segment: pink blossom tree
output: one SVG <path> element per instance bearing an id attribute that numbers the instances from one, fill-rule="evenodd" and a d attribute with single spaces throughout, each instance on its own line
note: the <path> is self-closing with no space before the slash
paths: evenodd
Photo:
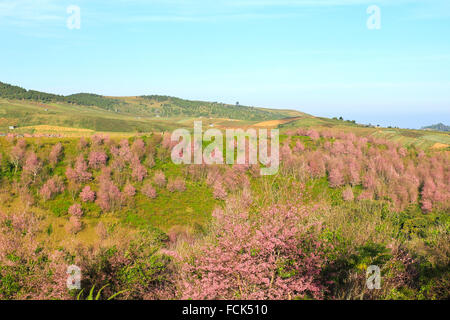
<path id="1" fill-rule="evenodd" d="M 133 142 L 133 143 L 131 147 L 131 152 L 141 160 L 145 153 L 145 144 L 143 140 L 139 138 Z"/>
<path id="2" fill-rule="evenodd" d="M 227 193 L 221 181 L 216 181 L 214 184 L 213 191 L 213 195 L 215 199 L 218 199 L 223 200 L 226 198 L 227 194 Z"/>
<path id="3" fill-rule="evenodd" d="M 169 180 L 169 181 L 167 185 L 167 189 L 171 192 L 175 192 L 175 191 L 179 192 L 183 192 L 186 190 L 185 181 L 181 177 L 177 177 L 177 178 Z"/>
<path id="4" fill-rule="evenodd" d="M 68 212 L 70 215 L 76 217 L 81 218 L 83 216 L 83 212 L 82 208 L 80 204 L 73 204 L 73 205 L 69 207 Z"/>
<path id="5" fill-rule="evenodd" d="M 303 216 L 307 214 L 297 204 L 288 206 L 274 206 L 267 210 L 263 210 L 251 218 L 246 212 L 231 212 L 218 209 L 214 211 L 213 216 L 215 220 L 214 231 L 215 237 L 208 243 L 199 248 L 196 255 L 182 265 L 180 285 L 183 299 L 249 299 L 266 300 L 302 298 L 309 294 L 315 298 L 323 298 L 324 284 L 320 278 L 321 268 L 326 264 L 325 245 L 310 230 L 316 228 L 310 224 L 306 225 L 300 222 Z"/>
<path id="6" fill-rule="evenodd" d="M 334 188 L 339 187 L 343 185 L 345 181 L 344 182 L 343 168 L 342 163 L 340 159 L 336 159 L 338 160 L 331 161 L 329 164 L 329 173 L 328 178 L 330 186 L 330 187 Z"/>
<path id="7" fill-rule="evenodd" d="M 305 149 L 305 148 L 302 142 L 301 141 L 297 141 L 293 150 L 294 152 L 299 153 L 304 151 Z"/>
<path id="8" fill-rule="evenodd" d="M 107 160 L 108 158 L 105 152 L 101 151 L 91 151 L 88 158 L 89 166 L 89 167 L 94 169 L 98 169 L 102 166 L 106 165 Z"/>
<path id="9" fill-rule="evenodd" d="M 124 188 L 123 193 L 129 198 L 130 198 L 134 197 L 136 193 L 136 189 L 135 188 L 131 183 L 127 183 L 125 187 Z"/>
<path id="10" fill-rule="evenodd" d="M 18 168 L 23 164 L 23 160 L 25 159 L 25 155 L 26 151 L 24 146 L 21 144 L 17 143 L 16 145 L 12 147 L 9 155 L 10 155 L 11 162 L 14 166 L 15 170 L 13 171 L 17 172 Z M 20 140 L 18 141 L 22 141 L 24 140 Z"/>
<path id="11" fill-rule="evenodd" d="M 35 181 L 36 177 L 42 168 L 42 163 L 34 152 L 29 152 L 25 160 L 25 165 L 24 163 L 23 170 L 24 174 L 26 174 L 32 176 L 33 181 Z"/>
<path id="12" fill-rule="evenodd" d="M 85 160 L 84 159 L 83 155 L 79 155 L 77 158 L 73 169 L 69 167 L 66 171 L 66 175 L 69 180 L 71 180 L 82 183 L 88 181 L 92 178 L 92 174 L 88 171 L 88 167 Z"/>
<path id="13" fill-rule="evenodd" d="M 71 216 L 67 225 L 66 226 L 66 231 L 69 233 L 76 234 L 80 232 L 83 228 L 83 225 L 80 218 L 76 216 Z"/>
<path id="14" fill-rule="evenodd" d="M 111 181 L 110 176 L 110 169 L 105 168 L 102 173 L 99 179 L 100 181 L 100 187 L 97 193 L 97 198 L 96 202 L 104 212 L 115 210 L 119 208 L 122 204 L 123 196 L 118 187 Z"/>
<path id="15" fill-rule="evenodd" d="M 308 136 L 313 140 L 318 140 L 320 137 L 319 133 L 315 130 L 313 129 L 309 129 L 308 131 L 307 129 L 306 135 Z"/>
<path id="16" fill-rule="evenodd" d="M 64 183 L 61 177 L 58 176 L 54 176 L 45 183 L 40 190 L 41 195 L 45 201 L 52 199 L 55 195 L 64 191 Z"/>
<path id="17" fill-rule="evenodd" d="M 351 185 L 354 186 L 359 185 L 361 182 L 360 171 L 361 169 L 359 164 L 355 159 L 351 158 L 348 162 L 348 179 Z"/>
<path id="18" fill-rule="evenodd" d="M 142 165 L 139 159 L 140 158 L 134 157 L 131 163 L 132 172 L 132 176 L 136 181 L 141 182 L 147 175 L 147 170 L 144 165 Z"/>
<path id="19" fill-rule="evenodd" d="M 156 185 L 157 186 L 161 188 L 165 187 L 165 186 L 167 182 L 166 178 L 163 172 L 161 171 L 157 171 L 154 176 L 153 181 Z"/>
<path id="20" fill-rule="evenodd" d="M 149 198 L 153 199 L 156 198 L 157 194 L 156 191 L 150 183 L 148 183 L 144 185 L 141 190 L 142 194 L 143 194 Z"/>
<path id="21" fill-rule="evenodd" d="M 319 152 L 315 152 L 308 156 L 308 163 L 309 171 L 312 177 L 315 178 L 319 178 L 324 176 L 326 171 L 325 164 L 322 154 Z"/>
<path id="22" fill-rule="evenodd" d="M 124 161 L 129 162 L 132 160 L 133 156 L 133 155 L 130 148 L 129 143 L 127 139 L 124 139 L 119 142 L 120 147 L 119 154 L 119 155 Z"/>
<path id="23" fill-rule="evenodd" d="M 343 200 L 346 201 L 352 201 L 354 199 L 354 195 L 351 187 L 346 187 L 343 192 L 342 197 L 343 195 Z"/>
<path id="24" fill-rule="evenodd" d="M 376 174 L 373 169 L 368 172 L 367 171 L 363 178 L 363 187 L 367 189 L 374 190 L 376 186 L 377 182 L 377 179 Z"/>
<path id="25" fill-rule="evenodd" d="M 57 144 L 53 146 L 50 152 L 49 157 L 49 161 L 52 166 L 54 166 L 57 164 L 61 157 L 63 148 L 61 143 L 57 143 Z"/>
<path id="26" fill-rule="evenodd" d="M 88 143 L 86 139 L 82 137 L 82 139 L 81 137 L 78 143 L 78 149 L 81 151 L 85 150 L 88 146 Z"/>
<path id="27" fill-rule="evenodd" d="M 85 186 L 82 190 L 79 196 L 80 196 L 81 201 L 86 202 L 93 202 L 95 199 L 95 192 L 93 191 L 92 190 L 90 186 Z"/>

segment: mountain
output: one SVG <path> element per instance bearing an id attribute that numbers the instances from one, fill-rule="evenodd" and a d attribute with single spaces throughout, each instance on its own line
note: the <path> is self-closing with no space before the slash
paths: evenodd
<path id="1" fill-rule="evenodd" d="M 437 124 L 424 127 L 422 127 L 422 129 L 427 130 L 433 130 L 446 132 L 450 132 L 450 126 L 444 125 L 443 123 L 439 123 Z"/>
<path id="2" fill-rule="evenodd" d="M 220 129 L 229 128 L 267 127 L 280 129 L 281 133 L 302 128 L 313 128 L 317 130 L 341 130 L 359 135 L 387 139 L 405 145 L 413 145 L 423 148 L 443 149 L 450 147 L 450 136 L 447 132 L 374 127 L 361 125 L 349 120 L 317 117 L 297 111 L 253 107 L 212 102 L 186 100 L 174 97 L 157 95 L 149 95 L 126 97 L 111 97 L 87 93 L 80 93 L 65 96 L 25 89 L 0 82 L 0 136 L 11 131 L 9 127 L 14 127 L 13 131 L 17 133 L 52 133 L 76 136 L 101 132 L 124 134 L 172 131 L 179 128 L 193 129 L 194 121 L 201 119 L 205 127 L 212 127 Z"/>
<path id="3" fill-rule="evenodd" d="M 215 102 L 195 101 L 186 100 L 174 97 L 155 95 L 147 95 L 135 97 L 108 97 L 95 94 L 85 93 L 74 94 L 65 96 L 31 90 L 27 90 L 23 88 L 0 82 L 0 97 L 9 100 L 18 100 L 35 102 L 47 104 L 54 103 L 62 103 L 68 105 L 73 105 L 99 108 L 111 112 L 136 116 L 159 117 L 199 117 L 222 118 L 238 120 L 257 121 L 262 121 L 282 119 L 288 117 L 302 116 L 304 114 L 300 112 L 289 110 L 268 109 L 237 105 L 233 105 Z"/>

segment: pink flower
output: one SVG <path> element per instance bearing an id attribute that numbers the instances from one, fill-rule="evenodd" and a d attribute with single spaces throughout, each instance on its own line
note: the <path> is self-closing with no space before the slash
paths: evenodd
<path id="1" fill-rule="evenodd" d="M 107 159 L 107 154 L 101 151 L 91 151 L 89 155 L 88 162 L 89 160 L 89 167 L 95 169 L 97 169 L 101 167 L 102 166 L 106 165 Z"/>
<path id="2" fill-rule="evenodd" d="M 131 147 L 131 149 L 132 153 L 138 157 L 139 159 L 143 157 L 145 153 L 145 144 L 143 140 L 141 139 L 136 139 L 133 143 Z"/>
<path id="3" fill-rule="evenodd" d="M 80 232 L 82 230 L 83 226 L 83 225 L 80 218 L 77 216 L 72 216 L 69 218 L 69 222 L 66 226 L 66 231 L 69 233 L 76 234 Z"/>
<path id="4" fill-rule="evenodd" d="M 50 164 L 54 166 L 55 165 L 57 164 L 61 156 L 62 152 L 62 145 L 61 143 L 57 143 L 57 144 L 53 146 L 50 152 L 49 156 L 49 160 Z"/>
<path id="5" fill-rule="evenodd" d="M 174 191 L 182 192 L 186 190 L 185 181 L 180 177 L 176 177 L 178 178 L 173 179 L 168 182 L 167 189 L 171 192 L 176 192 Z"/>
<path id="6" fill-rule="evenodd" d="M 215 199 L 218 199 L 223 200 L 226 198 L 227 194 L 226 190 L 225 189 L 220 181 L 216 181 L 213 188 L 213 195 Z"/>
<path id="7" fill-rule="evenodd" d="M 188 258 L 181 266 L 180 286 L 183 299 L 251 299 L 266 300 L 303 298 L 307 293 L 316 298 L 322 298 L 325 290 L 320 274 L 327 260 L 324 250 L 325 246 L 311 231 L 312 225 L 304 225 L 299 221 L 307 214 L 296 203 L 284 206 L 274 206 L 266 210 L 262 210 L 254 215 L 252 219 L 244 212 L 240 213 L 227 208 L 226 210 L 216 209 L 213 214 L 214 220 L 212 234 L 216 235 L 196 251 L 195 255 Z"/>
<path id="8" fill-rule="evenodd" d="M 153 188 L 151 184 L 147 183 L 149 184 L 144 185 L 141 191 L 142 193 L 143 194 L 152 199 L 156 198 L 157 194 L 155 189 Z"/>
<path id="9" fill-rule="evenodd" d="M 352 201 L 354 199 L 354 195 L 352 190 L 351 187 L 348 187 L 344 189 L 343 193 L 342 197 L 343 195 L 343 200 L 346 201 Z"/>
<path id="10" fill-rule="evenodd" d="M 28 154 L 23 167 L 23 171 L 25 174 L 29 174 L 33 176 L 34 177 L 36 177 L 42 167 L 42 164 L 34 152 L 33 152 L 28 153 Z"/>
<path id="11" fill-rule="evenodd" d="M 134 186 L 129 183 L 125 186 L 123 193 L 124 192 L 125 195 L 131 198 L 132 197 L 134 197 L 136 193 L 136 188 L 135 190 Z"/>
<path id="12" fill-rule="evenodd" d="M 161 188 L 165 186 L 167 182 L 164 173 L 161 171 L 159 171 L 155 173 L 153 180 L 156 185 Z"/>
<path id="13" fill-rule="evenodd" d="M 132 170 L 132 176 L 136 181 L 141 182 L 147 175 L 147 170 L 140 162 L 139 158 L 135 157 L 137 158 L 134 158 L 131 164 Z"/>
<path id="14" fill-rule="evenodd" d="M 80 204 L 73 204 L 70 208 L 69 206 L 68 213 L 72 216 L 74 216 L 79 218 L 82 217 L 83 213 L 83 211 Z"/>
<path id="15" fill-rule="evenodd" d="M 90 186 L 85 186 L 81 192 L 80 195 L 80 199 L 84 202 L 93 202 L 95 199 L 95 192 L 91 190 Z"/>
<path id="16" fill-rule="evenodd" d="M 87 171 L 87 165 L 82 155 L 79 155 L 77 159 L 74 168 L 68 167 L 66 171 L 66 175 L 69 180 L 76 182 L 85 182 L 91 179 L 92 178 L 92 174 L 91 173 Z"/>
<path id="17" fill-rule="evenodd" d="M 55 195 L 63 191 L 64 189 L 64 184 L 61 177 L 57 176 L 54 176 L 54 177 L 50 179 L 44 184 L 40 190 L 40 193 L 44 200 L 50 200 Z"/>

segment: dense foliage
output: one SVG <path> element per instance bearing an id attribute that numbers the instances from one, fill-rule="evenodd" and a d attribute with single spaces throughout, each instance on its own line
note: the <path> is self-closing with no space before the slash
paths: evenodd
<path id="1" fill-rule="evenodd" d="M 163 96 L 142 96 L 147 100 L 153 100 L 162 104 L 161 116 L 167 117 L 174 116 L 197 117 L 204 117 L 225 118 L 258 121 L 286 118 L 285 114 L 274 112 L 270 112 L 266 110 L 257 108 L 238 105 L 232 105 L 220 103 L 212 103 L 200 101 L 193 101 L 185 100 L 173 97 Z"/>
<path id="2" fill-rule="evenodd" d="M 95 94 L 81 93 L 64 96 L 30 90 L 0 82 L 0 96 L 7 99 L 28 100 L 44 103 L 59 102 L 84 106 L 91 106 L 100 108 L 109 111 L 142 116 L 182 117 L 206 117 L 261 121 L 285 118 L 286 114 L 282 112 L 243 106 L 199 101 L 191 101 L 173 97 L 163 96 L 141 96 L 143 102 L 139 104 L 132 104 L 121 98 L 111 98 Z M 153 106 L 155 103 L 159 103 L 160 107 Z"/>
<path id="3" fill-rule="evenodd" d="M 74 139 L 22 138 L 11 135 L 0 139 L 0 299 L 74 299 L 80 291 L 67 291 L 67 267 L 73 263 L 82 269 L 82 287 L 87 291 L 109 285 L 101 292 L 104 299 L 122 291 L 116 298 L 129 299 L 174 299 L 178 298 L 229 299 L 447 299 L 450 286 L 450 218 L 450 155 L 448 151 L 425 151 L 411 147 L 406 148 L 388 141 L 337 131 L 317 131 L 310 129 L 295 129 L 282 136 L 280 173 L 261 178 L 258 165 L 174 165 L 169 158 L 172 144 L 166 135 L 115 139 L 102 135 Z M 382 290 L 368 290 L 365 284 L 368 265 L 378 265 L 382 272 Z"/>

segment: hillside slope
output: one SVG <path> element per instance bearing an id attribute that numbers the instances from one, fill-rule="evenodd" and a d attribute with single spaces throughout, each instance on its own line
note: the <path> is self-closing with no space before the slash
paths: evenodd
<path id="1" fill-rule="evenodd" d="M 406 145 L 414 145 L 421 148 L 450 149 L 450 133 L 431 130 L 410 130 L 406 129 L 371 127 L 358 124 L 353 121 L 348 121 L 318 117 L 292 110 L 269 109 L 226 104 L 215 102 L 191 101 L 173 97 L 156 95 L 131 97 L 110 97 L 84 93 L 62 96 L 25 89 L 0 82 L 0 133 L 8 133 L 10 126 L 15 126 L 14 133 L 56 133 L 66 135 L 89 135 L 95 132 L 124 133 L 173 131 L 178 128 L 193 128 L 193 122 L 200 119 L 205 127 L 226 128 L 234 127 L 245 128 L 251 127 L 260 128 L 279 128 L 282 133 L 299 128 L 310 128 L 348 131 L 360 136 L 371 136 L 388 139 Z"/>
<path id="2" fill-rule="evenodd" d="M 424 127 L 422 127 L 422 129 L 427 130 L 433 130 L 446 132 L 450 132 L 450 126 L 444 125 L 443 123 L 439 123 L 437 124 Z"/>
<path id="3" fill-rule="evenodd" d="M 85 93 L 81 93 L 64 96 L 30 90 L 0 82 L 0 97 L 9 100 L 21 101 L 15 103 L 30 105 L 30 102 L 48 104 L 53 106 L 60 105 L 74 106 L 76 111 L 76 106 L 94 107 L 106 111 L 130 116 L 147 117 L 161 117 L 165 118 L 180 117 L 197 117 L 220 118 L 249 121 L 263 121 L 281 119 L 288 117 L 301 116 L 300 112 L 289 110 L 268 109 L 237 105 L 233 105 L 215 102 L 193 101 L 167 96 L 154 95 L 134 97 L 108 97 L 95 94 Z"/>

